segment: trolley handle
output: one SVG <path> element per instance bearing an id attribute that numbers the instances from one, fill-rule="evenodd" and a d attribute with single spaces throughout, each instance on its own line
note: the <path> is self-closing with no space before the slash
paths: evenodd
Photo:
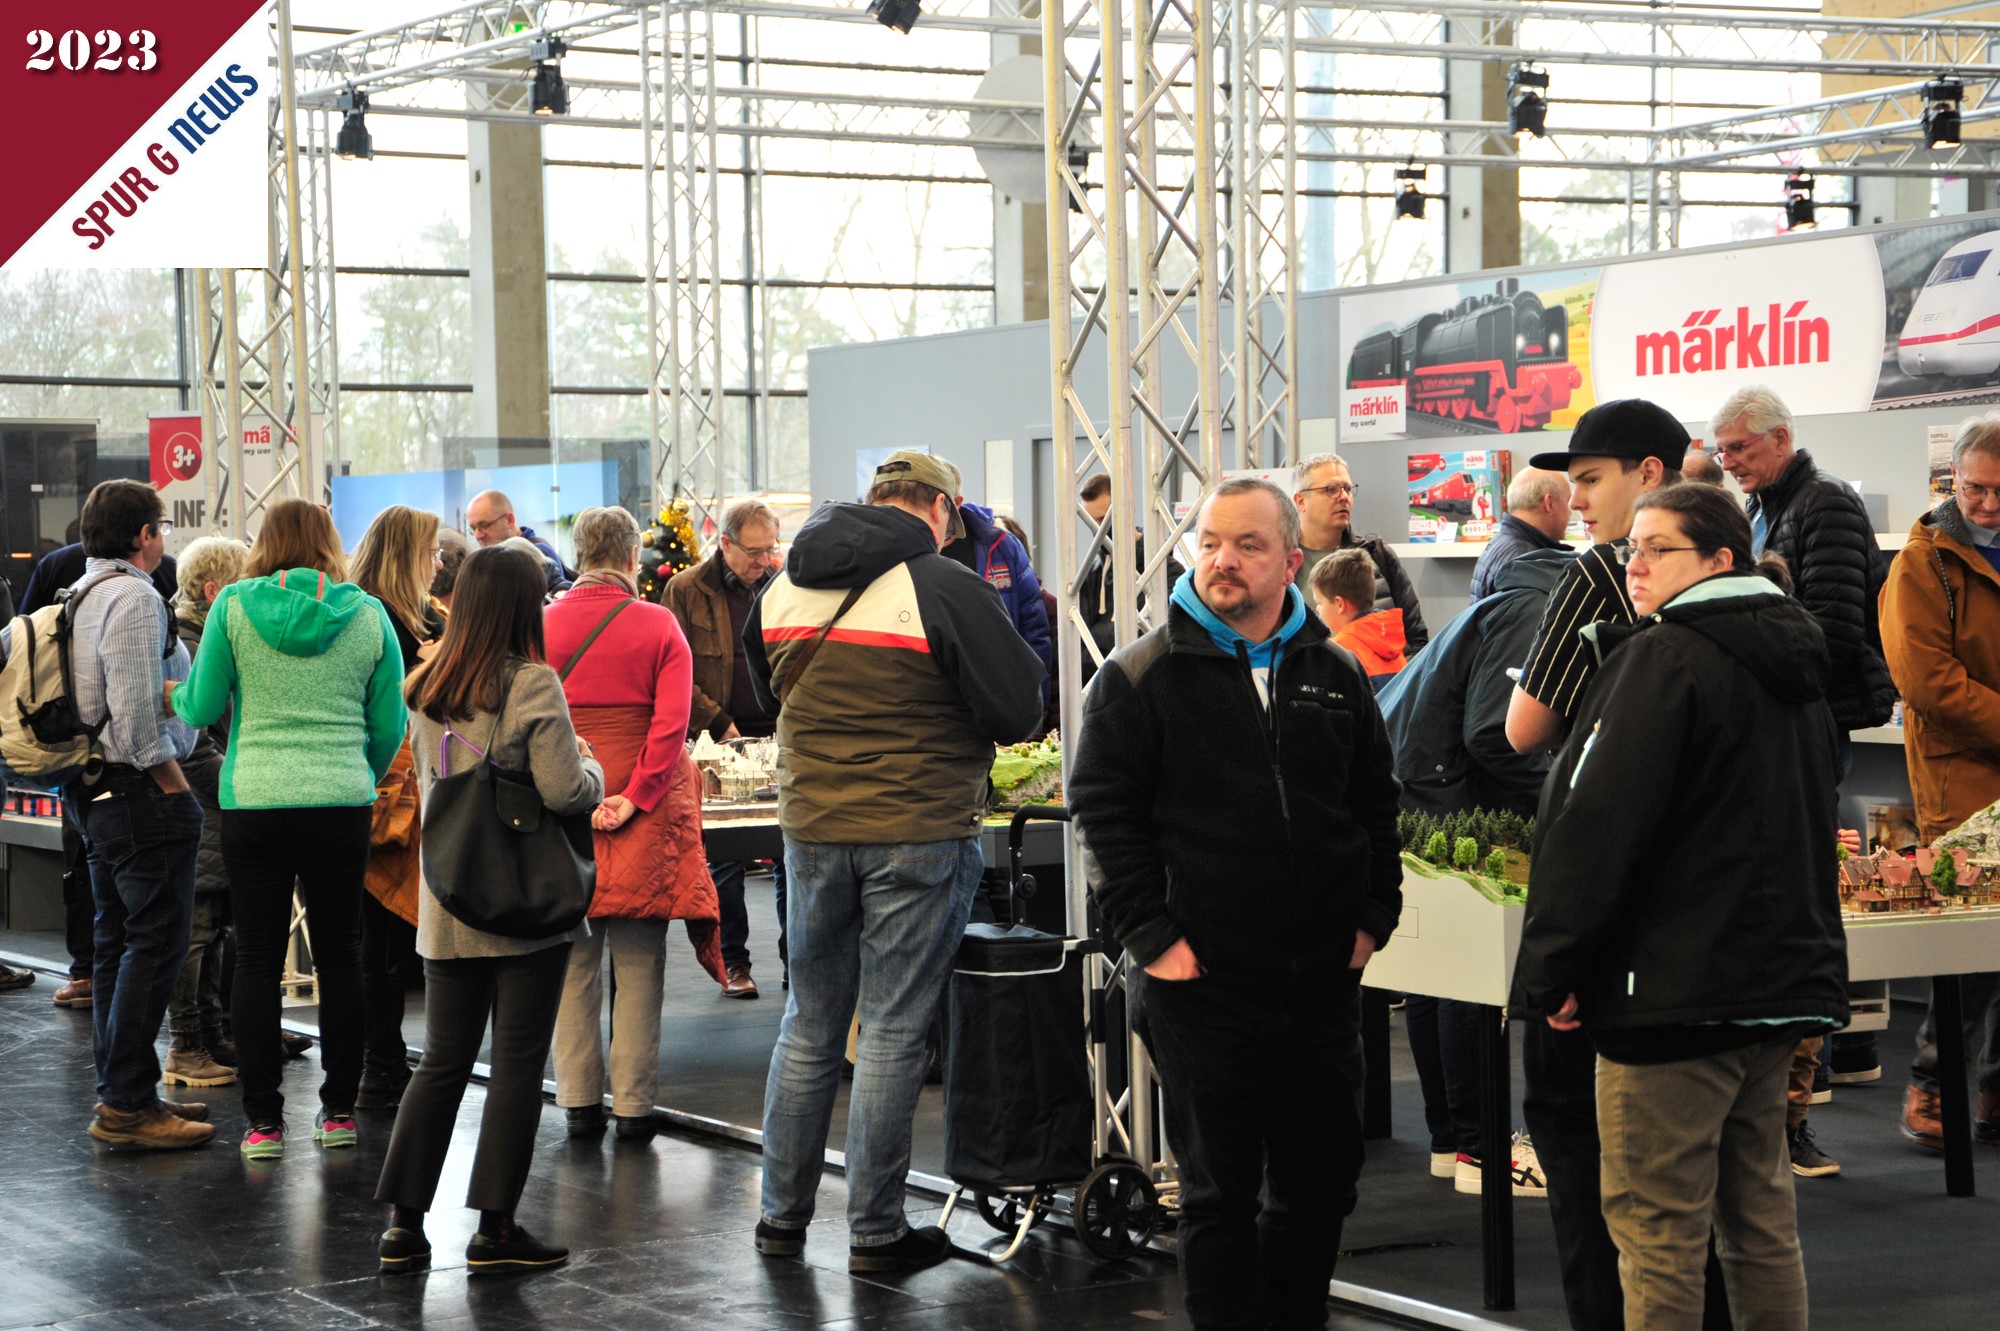
<path id="1" fill-rule="evenodd" d="M 1022 843 L 1026 824 L 1033 821 L 1071 822 L 1071 816 L 1067 806 L 1050 804 L 1020 806 L 1012 814 L 1008 829 L 1008 858 L 1009 910 L 1013 913 L 1015 901 L 1031 900 L 1038 889 L 1033 876 L 1021 873 Z"/>

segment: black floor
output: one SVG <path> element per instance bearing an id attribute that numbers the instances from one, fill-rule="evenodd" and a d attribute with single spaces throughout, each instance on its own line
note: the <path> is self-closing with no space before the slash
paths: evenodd
<path id="1" fill-rule="evenodd" d="M 390 1325 L 1019 1327 L 1185 1326 L 1170 1265 L 1149 1257 L 1129 1268 L 1103 1267 L 1060 1231 L 1037 1239 L 1002 1271 L 959 1262 L 899 1283 L 851 1280 L 844 1271 L 841 1182 L 830 1174 L 806 1267 L 762 1262 L 747 1245 L 756 1214 L 756 1155 L 705 1137 L 665 1137 L 648 1149 L 570 1145 L 550 1109 L 522 1216 L 580 1251 L 568 1272 L 502 1288 L 465 1279 L 459 1253 L 471 1216 L 442 1210 L 433 1224 L 440 1269 L 426 1279 L 379 1282 L 367 1274 L 380 1213 L 368 1202 L 388 1123 L 365 1118 L 360 1149 L 326 1156 L 305 1145 L 268 1170 L 244 1165 L 232 1148 L 243 1126 L 233 1087 L 207 1093 L 223 1130 L 215 1147 L 183 1157 L 114 1158 L 83 1137 L 91 1082 L 87 1018 L 49 1006 L 50 979 L 0 1002 L 0 1325 L 360 1327 Z M 1917 1008 L 1900 1003 L 1884 1043 L 1885 1079 L 1871 1087 L 1844 1087 L 1811 1117 L 1822 1145 L 1846 1167 L 1839 1179 L 1799 1180 L 1800 1214 L 1816 1328 L 1986 1328 L 1995 1325 L 1984 1255 L 2000 1252 L 2000 1150 L 1977 1150 L 1983 1197 L 1947 1199 L 1939 1159 L 1904 1142 L 1895 1127 Z M 1399 1030 L 1391 1041 L 1397 1136 L 1370 1144 L 1359 1209 L 1346 1229 L 1340 1280 L 1517 1326 L 1564 1326 L 1545 1203 L 1517 1203 L 1519 1308 L 1508 1314 L 1481 1310 L 1478 1203 L 1430 1177 L 1415 1075 Z M 783 1002 L 771 939 L 762 937 L 770 899 L 753 883 L 753 953 L 766 996 L 752 1003 L 721 999 L 676 936 L 669 961 L 662 1103 L 704 1117 L 755 1127 L 765 1065 Z M 920 1111 L 913 1166 L 934 1173 L 942 1160 L 938 1094 L 929 1088 Z M 59 936 L 0 934 L 0 952 L 58 957 Z M 294 1063 L 286 1092 L 300 1107 L 312 1104 L 314 1064 Z M 455 1154 L 440 1197 L 462 1187 L 467 1158 Z M 990 1237 L 970 1216 L 952 1228 L 968 1244 Z M 470 1128 L 480 1105 L 476 1087 L 461 1118 Z M 413 996 L 410 1034 L 420 1034 L 419 998 Z"/>

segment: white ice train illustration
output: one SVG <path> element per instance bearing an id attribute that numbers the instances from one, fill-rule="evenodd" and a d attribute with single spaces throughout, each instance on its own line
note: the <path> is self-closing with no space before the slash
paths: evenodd
<path id="1" fill-rule="evenodd" d="M 1962 240 L 1944 253 L 1930 273 L 1905 322 L 1898 340 L 1897 357 L 1900 368 L 1911 376 L 1984 376 L 2000 369 L 2000 229 Z"/>

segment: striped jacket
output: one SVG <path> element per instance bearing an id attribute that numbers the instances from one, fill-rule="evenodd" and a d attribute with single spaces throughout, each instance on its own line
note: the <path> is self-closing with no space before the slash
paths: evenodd
<path id="1" fill-rule="evenodd" d="M 967 568 L 943 557 L 923 520 L 894 506 L 824 504 L 801 526 L 782 572 L 765 585 L 743 634 L 754 686 L 767 709 L 778 714 L 780 824 L 788 839 L 837 845 L 927 842 L 975 836 L 988 806 L 993 746 L 1030 735 L 1040 719 L 1043 664 L 1016 631 L 995 590 Z M 865 589 L 830 631 L 780 709 L 776 693 L 795 661 L 856 587 Z"/>

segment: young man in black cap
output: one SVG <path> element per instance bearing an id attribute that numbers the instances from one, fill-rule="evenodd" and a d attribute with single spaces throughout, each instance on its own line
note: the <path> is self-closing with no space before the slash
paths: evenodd
<path id="1" fill-rule="evenodd" d="M 1567 471 L 1572 487 L 1571 507 L 1578 512 L 1594 543 L 1569 565 L 1550 595 L 1535 640 L 1513 693 L 1507 716 L 1507 739 L 1522 754 L 1560 747 L 1598 665 L 1580 630 L 1594 622 L 1633 623 L 1637 619 L 1625 582 L 1624 556 L 1638 498 L 1648 491 L 1676 483 L 1691 440 L 1685 428 L 1661 407 L 1639 398 L 1601 403 L 1580 417 L 1566 451 L 1533 456 L 1533 467 Z M 1616 1248 L 1604 1223 L 1600 1202 L 1600 1146 L 1596 1116 L 1594 1047 L 1584 1031 L 1557 1032 L 1540 1020 L 1523 1023 L 1524 1116 L 1544 1172 L 1556 1232 L 1567 1308 L 1574 1328 L 1621 1326 L 1624 1308 Z"/>

